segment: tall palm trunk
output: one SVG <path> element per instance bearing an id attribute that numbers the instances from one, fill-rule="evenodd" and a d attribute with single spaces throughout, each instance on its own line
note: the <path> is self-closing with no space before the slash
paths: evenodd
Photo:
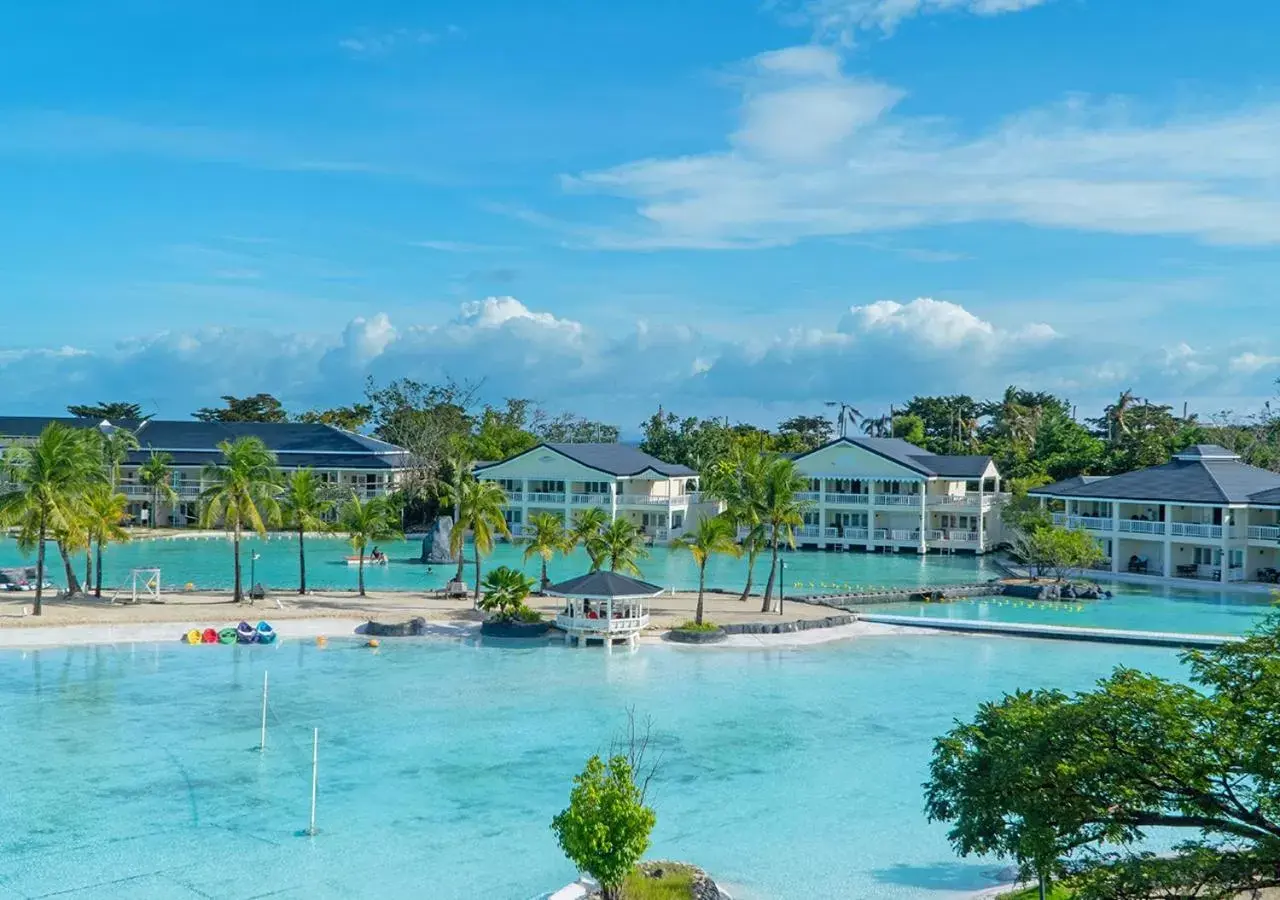
<path id="1" fill-rule="evenodd" d="M 464 546 L 459 548 L 455 581 L 459 582 L 463 582 L 464 574 Z M 455 502 L 453 516 L 453 527 L 456 528 L 462 527 L 460 523 L 460 502 Z M 455 485 L 455 496 L 458 496 L 458 487 Z M 465 532 L 462 543 L 465 544 Z"/>
<path id="2" fill-rule="evenodd" d="M 240 539 L 241 535 L 239 522 L 237 521 L 234 528 L 233 537 L 234 575 L 233 602 L 238 603 L 242 603 L 244 598 L 242 587 L 242 574 L 240 554 Z"/>
<path id="3" fill-rule="evenodd" d="M 103 543 L 100 538 L 96 544 L 96 562 L 95 573 L 96 577 L 94 593 L 96 598 L 101 598 L 102 580 L 102 565 Z"/>
<path id="4" fill-rule="evenodd" d="M 67 592 L 69 596 L 81 592 L 81 587 L 73 568 L 69 553 L 63 541 L 60 539 L 56 542 L 63 561 L 67 582 Z"/>
<path id="5" fill-rule="evenodd" d="M 155 529 L 158 518 L 159 494 L 158 489 L 153 486 L 151 493 L 151 505 L 149 519 L 149 524 L 151 529 Z"/>
<path id="6" fill-rule="evenodd" d="M 544 592 L 550 582 L 548 575 L 547 563 L 547 559 L 543 556 L 541 567 L 541 587 Z"/>
<path id="7" fill-rule="evenodd" d="M 695 623 L 700 626 L 703 622 L 704 608 L 705 571 L 707 560 L 705 557 L 699 565 L 699 585 L 697 603 L 695 613 Z"/>
<path id="8" fill-rule="evenodd" d="M 474 542 L 475 583 L 475 587 L 473 599 L 473 609 L 477 609 L 480 597 L 481 583 L 481 562 L 479 546 L 478 542 Z"/>
<path id="9" fill-rule="evenodd" d="M 364 576 L 364 549 L 362 546 L 359 550 L 358 573 L 358 594 L 362 597 L 366 596 Z"/>
<path id="10" fill-rule="evenodd" d="M 304 529 L 302 525 L 299 525 L 298 533 L 299 543 L 300 586 L 297 592 L 303 596 L 306 592 L 306 570 L 304 540 Z"/>
<path id="11" fill-rule="evenodd" d="M 750 543 L 748 547 L 747 556 L 748 569 L 746 582 L 742 593 L 739 599 L 744 602 L 748 599 L 753 585 L 754 566 L 759 554 L 759 545 L 756 540 L 749 538 Z"/>
<path id="12" fill-rule="evenodd" d="M 777 566 L 779 551 L 779 546 L 777 530 L 776 527 L 771 539 L 771 561 L 770 570 L 763 601 L 761 612 L 768 613 L 771 609 L 771 601 L 777 570 Z"/>
<path id="13" fill-rule="evenodd" d="M 46 549 L 46 515 L 42 509 L 39 521 L 38 532 L 38 542 L 36 576 L 37 581 L 34 608 L 34 615 L 38 616 L 42 615 L 42 604 Z"/>
<path id="14" fill-rule="evenodd" d="M 93 564 L 91 550 L 86 546 L 85 555 L 85 576 L 83 584 L 83 589 L 86 594 L 90 586 L 93 582 Z"/>

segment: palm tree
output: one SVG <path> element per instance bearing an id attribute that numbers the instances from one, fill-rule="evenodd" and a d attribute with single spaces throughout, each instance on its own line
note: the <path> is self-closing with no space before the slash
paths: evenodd
<path id="1" fill-rule="evenodd" d="M 589 507 L 575 512 L 572 524 L 568 532 L 571 547 L 581 545 L 590 555 L 593 539 L 610 525 L 610 514 L 601 507 Z"/>
<path id="2" fill-rule="evenodd" d="M 863 417 L 859 410 L 842 401 L 828 401 L 823 405 L 833 408 L 839 408 L 837 423 L 838 433 L 841 438 L 846 436 L 848 426 L 855 426 Z"/>
<path id="3" fill-rule="evenodd" d="M 363 502 L 354 490 L 350 499 L 343 504 L 339 517 L 338 528 L 347 533 L 352 547 L 358 554 L 358 590 L 361 597 L 366 596 L 364 577 L 365 548 L 371 543 L 403 538 L 396 511 L 386 497 L 375 497 Z"/>
<path id="4" fill-rule="evenodd" d="M 114 491 L 119 482 L 120 467 L 130 451 L 138 449 L 140 445 L 136 435 L 128 429 L 116 426 L 107 431 L 99 431 L 103 464 L 106 469 L 110 487 Z"/>
<path id="5" fill-rule="evenodd" d="M 127 514 L 127 499 L 124 495 L 117 493 L 108 484 L 93 484 L 84 496 L 84 522 L 89 540 L 96 548 L 94 596 L 101 598 L 103 555 L 104 545 L 113 542 L 128 542 L 131 534 L 122 526 Z"/>
<path id="6" fill-rule="evenodd" d="M 25 552 L 35 549 L 37 556 L 34 613 L 41 616 L 45 573 L 45 544 L 48 537 L 59 530 L 69 530 L 75 524 L 80 496 L 89 485 L 102 477 L 99 457 L 91 451 L 81 432 L 58 423 L 50 423 L 31 446 L 10 448 L 3 461 L 4 480 L 12 487 L 0 496 L 0 523 L 18 526 L 18 547 Z"/>
<path id="7" fill-rule="evenodd" d="M 638 561 L 650 556 L 645 547 L 644 535 L 634 524 L 626 519 L 618 518 L 590 539 L 587 548 L 592 560 L 592 571 L 600 570 L 607 563 L 610 571 L 639 576 Z"/>
<path id="8" fill-rule="evenodd" d="M 496 613 L 499 619 L 511 620 L 516 618 L 525 607 L 525 602 L 534 585 L 533 579 L 527 577 L 523 572 L 507 566 L 499 566 L 487 573 L 484 579 L 484 598 L 479 605 L 486 611 Z"/>
<path id="9" fill-rule="evenodd" d="M 305 531 L 326 531 L 329 523 L 324 518 L 333 508 L 336 502 L 327 494 L 327 485 L 319 479 L 311 468 L 297 469 L 287 476 L 281 498 L 283 521 L 297 530 L 299 553 L 299 594 L 306 594 Z"/>
<path id="10" fill-rule="evenodd" d="M 872 418 L 864 418 L 862 422 L 862 429 L 864 434 L 870 437 L 884 437 L 889 436 L 892 424 L 892 416 L 888 414 Z"/>
<path id="11" fill-rule="evenodd" d="M 807 501 L 800 501 L 796 495 L 807 488 L 807 479 L 798 470 L 792 460 L 775 456 L 767 461 L 764 481 L 762 519 L 767 528 L 771 550 L 771 564 L 761 612 L 769 612 L 777 569 L 779 546 L 783 539 L 793 550 L 795 546 L 794 528 L 803 524 L 804 513 L 809 505 Z"/>
<path id="12" fill-rule="evenodd" d="M 281 491 L 275 456 L 258 437 L 242 437 L 233 442 L 224 440 L 217 446 L 223 457 L 222 464 L 209 464 L 202 472 L 202 482 L 210 485 L 201 492 L 201 527 L 208 528 L 221 524 L 233 537 L 234 579 L 233 602 L 243 602 L 242 571 L 240 556 L 240 543 L 243 531 L 246 527 L 265 537 L 267 526 L 280 522 L 280 506 L 278 498 Z"/>
<path id="13" fill-rule="evenodd" d="M 547 565 L 557 552 L 565 553 L 572 549 L 573 543 L 561 517 L 549 512 L 542 512 L 531 515 L 527 524 L 526 537 L 527 542 L 523 557 L 526 562 L 534 555 L 541 557 L 541 586 L 544 590 L 550 582 L 547 570 Z"/>
<path id="14" fill-rule="evenodd" d="M 505 492 L 497 482 L 469 480 L 462 483 L 458 509 L 459 517 L 450 536 L 450 550 L 461 559 L 465 531 L 470 530 L 472 535 L 476 573 L 475 580 L 474 604 L 478 607 L 481 584 L 481 555 L 493 552 L 496 534 L 510 536 L 503 509 L 507 499 Z"/>
<path id="15" fill-rule="evenodd" d="M 449 478 L 440 484 L 440 493 L 442 501 L 453 506 L 453 531 L 465 532 L 465 528 L 459 528 L 461 516 L 461 507 L 466 484 L 474 480 L 472 473 L 475 463 L 466 447 L 456 442 L 443 460 L 443 464 L 449 473 Z M 455 554 L 457 561 L 456 581 L 462 582 L 464 562 L 460 548 Z"/>
<path id="16" fill-rule="evenodd" d="M 716 554 L 739 556 L 741 551 L 735 541 L 736 528 L 732 520 L 723 515 L 702 518 L 694 529 L 672 542 L 672 551 L 688 550 L 699 568 L 698 596 L 694 622 L 702 626 L 704 609 L 705 571 L 709 559 Z"/>
<path id="17" fill-rule="evenodd" d="M 1108 424 L 1109 439 L 1116 440 L 1120 434 L 1127 434 L 1131 431 L 1127 415 L 1137 402 L 1132 390 L 1124 390 L 1115 402 L 1104 409 L 1104 416 Z"/>
<path id="18" fill-rule="evenodd" d="M 747 578 L 740 599 L 745 602 L 752 589 L 755 564 L 759 554 L 767 545 L 767 535 L 762 518 L 764 477 L 768 457 L 737 444 L 711 471 L 707 480 L 707 493 L 725 503 L 725 514 L 737 529 L 747 529 L 741 543 L 747 558 Z"/>
<path id="19" fill-rule="evenodd" d="M 159 517 L 158 512 L 161 499 L 170 502 L 176 500 L 177 494 L 171 484 L 173 456 L 169 453 L 152 451 L 147 461 L 138 469 L 138 482 L 151 488 L 150 527 L 154 529 Z"/>

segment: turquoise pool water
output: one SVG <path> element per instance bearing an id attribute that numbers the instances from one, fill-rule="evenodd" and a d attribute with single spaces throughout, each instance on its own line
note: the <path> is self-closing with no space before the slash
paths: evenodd
<path id="1" fill-rule="evenodd" d="M 802 552 L 785 553 L 787 592 L 834 590 L 845 585 L 915 585 L 930 582 L 969 582 L 990 579 L 1000 573 L 987 562 L 977 557 Z M 163 584 L 174 590 L 190 582 L 201 588 L 230 588 L 233 576 L 231 545 L 225 539 L 140 540 L 106 549 L 104 584 L 124 584 L 132 567 L 161 567 Z M 408 561 L 421 557 L 421 542 L 409 541 L 382 545 L 392 562 L 384 567 L 366 567 L 367 588 L 421 590 L 442 587 L 454 571 L 452 566 L 425 567 Z M 269 540 L 249 539 L 241 547 L 245 580 L 250 577 L 249 551 L 258 552 L 254 576 L 270 588 L 295 589 L 298 581 L 298 554 L 296 538 L 275 535 Z M 341 539 L 315 539 L 306 541 L 309 587 L 354 589 L 357 584 L 357 568 L 344 564 L 351 547 Z M 646 578 L 665 587 L 697 588 L 697 571 L 689 555 L 660 546 L 640 565 Z M 708 564 L 708 585 L 740 590 L 746 579 L 747 561 L 719 556 Z M 498 565 L 513 565 L 535 576 L 539 571 L 540 559 L 523 560 L 523 547 L 502 543 L 484 563 L 485 569 Z M 567 558 L 558 556 L 549 564 L 551 578 L 561 579 L 579 575 L 589 567 L 588 556 L 580 549 Z M 0 567 L 34 562 L 32 557 L 20 553 L 12 539 L 0 541 Z M 54 552 L 48 576 L 60 586 L 65 581 L 60 559 Z M 769 558 L 760 558 L 755 569 L 757 584 L 761 589 L 768 575 Z M 76 562 L 77 577 L 83 577 L 83 559 Z"/>
<path id="2" fill-rule="evenodd" d="M 651 796 L 659 817 L 651 857 L 678 856 L 706 865 L 743 900 L 831 897 L 937 900 L 989 885 L 996 863 L 955 859 L 940 828 L 923 821 L 921 792 L 932 739 L 981 701 L 1027 685 L 1084 688 L 1119 662 L 1166 674 L 1178 671 L 1173 651 L 978 637 L 911 635 L 860 640 L 798 650 L 700 650 L 646 645 L 633 655 L 566 650 L 558 645 L 519 649 L 440 640 L 386 642 L 377 654 L 343 641 L 322 649 L 302 640 L 269 647 L 146 645 L 0 653 L 0 734 L 11 749 L 0 807 L 0 898 L 58 895 L 69 900 L 177 898 L 529 898 L 568 882 L 575 873 L 556 848 L 548 823 L 566 802 L 572 774 L 623 725 L 627 706 L 652 717 L 664 760 Z M 319 837 L 298 837 L 308 818 L 310 735 L 320 728 Z M 262 673 L 269 668 L 273 702 L 267 754 L 256 753 Z"/>
<path id="3" fill-rule="evenodd" d="M 1277 609 L 1269 595 L 1251 592 L 1209 590 L 1197 591 L 1114 583 L 1106 586 L 1114 593 L 1110 599 L 1072 603 L 1023 601 L 1002 597 L 966 599 L 937 603 L 905 603 L 878 605 L 869 609 L 878 612 L 925 617 L 1045 624 L 1065 626 L 1233 635 L 1243 634 Z"/>

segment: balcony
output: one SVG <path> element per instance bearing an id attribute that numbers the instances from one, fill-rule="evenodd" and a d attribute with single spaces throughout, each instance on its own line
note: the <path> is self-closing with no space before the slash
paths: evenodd
<path id="1" fill-rule="evenodd" d="M 523 502 L 523 492 L 517 491 L 506 492 L 506 504 L 519 504 Z"/>
<path id="2" fill-rule="evenodd" d="M 865 494 L 841 493 L 827 493 L 825 496 L 825 503 L 829 505 L 867 505 L 869 495 Z"/>
<path id="3" fill-rule="evenodd" d="M 1005 493 L 997 494 L 991 493 L 967 492 L 962 494 L 928 495 L 927 505 L 950 508 L 979 508 L 986 509 L 990 508 L 999 500 L 1007 499 L 1009 494 Z"/>
<path id="4" fill-rule="evenodd" d="M 841 528 L 837 527 L 827 527 L 823 529 L 823 536 L 828 539 L 852 541 L 866 541 L 868 537 L 868 532 L 866 528 L 848 527 Z"/>
<path id="5" fill-rule="evenodd" d="M 527 502 L 530 504 L 550 504 L 563 505 L 566 500 L 566 494 L 562 492 L 557 493 L 537 492 L 527 492 Z"/>
<path id="6" fill-rule="evenodd" d="M 889 531 L 889 540 L 896 542 L 914 542 L 919 540 L 919 532 L 914 530 L 893 529 Z"/>
<path id="7" fill-rule="evenodd" d="M 1249 526 L 1247 530 L 1248 537 L 1253 540 L 1274 541 L 1280 542 L 1280 526 Z"/>
<path id="8" fill-rule="evenodd" d="M 132 500 L 150 500 L 153 495 L 153 490 L 150 486 L 133 483 L 121 484 L 117 486 L 117 491 Z M 171 486 L 179 499 L 184 500 L 193 500 L 198 499 L 202 489 L 201 485 L 192 483 L 181 483 Z M 171 502 L 167 498 L 161 497 L 161 502 Z"/>
<path id="9" fill-rule="evenodd" d="M 1056 513 L 1052 517 L 1054 525 L 1061 525 L 1074 529 L 1083 529 L 1093 531 L 1112 531 L 1112 521 L 1111 517 L 1091 516 L 1078 516 Z"/>
<path id="10" fill-rule="evenodd" d="M 1166 533 L 1166 523 L 1157 521 L 1123 519 L 1118 522 L 1118 531 L 1122 533 L 1154 535 L 1161 536 Z"/>
<path id="11" fill-rule="evenodd" d="M 816 503 L 821 500 L 821 492 L 811 492 L 798 492 L 795 496 L 797 500 L 805 502 Z"/>
<path id="12" fill-rule="evenodd" d="M 806 526 L 794 529 L 794 536 L 798 539 L 812 539 L 821 537 L 823 530 L 817 526 Z M 744 537 L 747 529 L 739 529 L 739 537 Z"/>
<path id="13" fill-rule="evenodd" d="M 571 505 L 604 506 L 610 506 L 612 501 L 609 494 L 584 493 L 574 492 L 570 496 Z"/>
<path id="14" fill-rule="evenodd" d="M 1215 539 L 1221 539 L 1223 535 L 1223 526 L 1216 525 L 1176 522 L 1171 522 L 1170 527 L 1170 535 L 1177 537 L 1185 537 Z"/>
<path id="15" fill-rule="evenodd" d="M 618 505 L 625 505 L 632 506 L 636 505 L 645 506 L 670 506 L 673 498 L 663 495 L 635 494 L 627 494 L 621 493 L 617 495 L 617 501 Z"/>
<path id="16" fill-rule="evenodd" d="M 884 494 L 877 494 L 875 497 L 875 505 L 878 506 L 919 508 L 921 504 L 921 495 L 915 494 L 910 495 Z"/>

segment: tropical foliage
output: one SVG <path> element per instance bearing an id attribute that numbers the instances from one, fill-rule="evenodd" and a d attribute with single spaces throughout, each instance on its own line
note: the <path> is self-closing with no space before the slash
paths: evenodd
<path id="1" fill-rule="evenodd" d="M 358 592 L 361 597 L 366 596 L 364 574 L 366 549 L 378 542 L 403 538 L 397 513 L 386 497 L 375 497 L 364 500 L 353 490 L 350 498 L 343 503 L 339 513 L 338 528 L 346 534 L 351 545 L 358 555 Z"/>
<path id="2" fill-rule="evenodd" d="M 100 402 L 92 404 L 73 404 L 66 407 L 67 412 L 71 415 L 76 417 L 110 421 L 114 422 L 118 420 L 138 420 L 143 418 L 141 405 L 136 403 L 115 401 L 116 402 Z"/>
<path id="3" fill-rule="evenodd" d="M 127 542 L 132 538 L 124 525 L 127 515 L 127 498 L 113 491 L 108 484 L 95 482 L 90 484 L 83 497 L 81 521 L 86 531 L 87 542 L 93 545 L 95 556 L 94 570 L 96 577 L 94 584 L 94 597 L 101 597 L 102 588 L 104 547 L 109 544 Z"/>
<path id="4" fill-rule="evenodd" d="M 282 523 L 295 530 L 298 538 L 299 570 L 299 595 L 307 592 L 306 570 L 305 537 L 306 532 L 322 532 L 329 529 L 328 517 L 335 507 L 335 498 L 331 495 L 330 486 L 320 480 L 319 476 L 311 468 L 302 468 L 285 476 L 283 493 L 280 498 Z"/>
<path id="5" fill-rule="evenodd" d="M 688 551 L 698 567 L 699 582 L 694 624 L 699 627 L 703 625 L 706 566 L 711 557 L 718 554 L 737 557 L 741 551 L 735 540 L 736 529 L 731 519 L 722 515 L 701 518 L 692 530 L 671 543 L 673 551 Z"/>
<path id="6" fill-rule="evenodd" d="M 475 572 L 474 602 L 478 606 L 481 592 L 482 556 L 492 553 L 498 535 L 511 536 L 504 514 L 506 495 L 501 486 L 491 481 L 478 481 L 473 479 L 463 482 L 458 510 L 459 517 L 450 536 L 450 551 L 461 558 L 465 533 L 470 530 L 472 538 Z"/>
<path id="7" fill-rule="evenodd" d="M 525 527 L 524 537 L 526 542 L 523 558 L 526 562 L 533 556 L 538 556 L 541 561 L 541 573 L 540 584 L 543 589 L 550 583 L 547 566 L 556 553 L 566 554 L 573 549 L 574 543 L 561 517 L 549 512 L 542 512 L 531 515 Z"/>
<path id="8" fill-rule="evenodd" d="M 736 529 L 745 531 L 741 540 L 742 553 L 747 557 L 746 579 L 740 599 L 746 601 L 752 590 L 755 565 L 759 554 L 768 547 L 768 533 L 763 519 L 765 482 L 770 457 L 739 444 L 707 472 L 703 481 L 704 493 L 724 504 L 724 515 Z"/>
<path id="9" fill-rule="evenodd" d="M 1091 569 L 1106 559 L 1104 552 L 1096 539 L 1088 531 L 1047 524 L 1043 524 L 1033 530 L 1015 532 L 1013 551 L 1038 574 L 1049 572 L 1060 583 L 1072 572 Z"/>
<path id="10" fill-rule="evenodd" d="M 787 458 L 775 456 L 767 461 L 763 475 L 760 517 L 767 530 L 771 555 L 770 570 L 762 605 L 762 612 L 770 612 L 772 605 L 773 591 L 777 576 L 779 549 L 783 544 L 792 548 L 796 547 L 794 529 L 803 525 L 804 513 L 810 504 L 796 496 L 807 488 L 807 480 L 799 471 L 793 461 Z"/>
<path id="11" fill-rule="evenodd" d="M 649 556 L 644 535 L 636 525 L 624 518 L 617 518 L 586 539 L 586 549 L 592 561 L 592 570 L 596 571 L 607 567 L 609 571 L 637 576 L 641 574 L 638 563 Z"/>
<path id="12" fill-rule="evenodd" d="M 523 621 L 540 618 L 537 613 L 526 606 L 526 601 L 534 585 L 534 581 L 518 570 L 505 566 L 498 566 L 486 573 L 483 582 L 484 592 L 479 604 L 480 608 L 490 613 L 495 620 L 504 621 Z"/>
<path id="13" fill-rule="evenodd" d="M 1280 619 L 1273 617 L 1241 642 L 1183 654 L 1188 680 L 1170 680 L 1120 666 L 1094 689 L 1070 695 L 1056 690 L 1022 691 L 980 706 L 973 721 L 959 724 L 936 741 L 925 795 L 928 818 L 949 824 L 949 840 L 961 855 L 990 854 L 1014 860 L 1025 875 L 1048 881 L 1065 874 L 1071 854 L 1075 897 L 1097 899 L 1164 897 L 1228 898 L 1280 884 L 1280 729 L 1276 716 L 1280 701 Z M 1137 849 L 1154 828 L 1186 836 L 1174 853 L 1157 857 Z"/>
<path id="14" fill-rule="evenodd" d="M 223 461 L 205 467 L 201 481 L 208 486 L 201 493 L 201 526 L 207 528 L 222 526 L 233 538 L 234 581 L 233 600 L 238 603 L 244 600 L 240 546 L 243 533 L 246 529 L 265 537 L 267 527 L 281 522 L 280 494 L 281 490 L 275 455 L 257 437 L 244 437 L 232 442 L 223 440 L 218 446 Z"/>

